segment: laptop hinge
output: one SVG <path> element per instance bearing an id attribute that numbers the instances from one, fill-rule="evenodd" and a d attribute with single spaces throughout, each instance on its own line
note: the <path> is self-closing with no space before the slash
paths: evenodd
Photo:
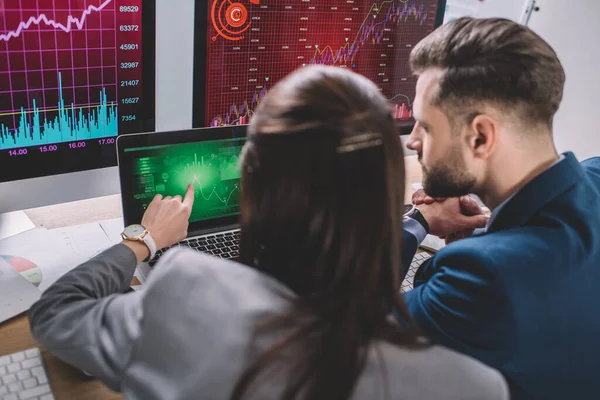
<path id="1" fill-rule="evenodd" d="M 241 228 L 239 224 L 233 224 L 231 225 L 222 226 L 211 228 L 201 229 L 190 231 L 188 233 L 188 237 L 193 237 L 207 235 L 212 233 L 216 233 L 233 230 Z"/>

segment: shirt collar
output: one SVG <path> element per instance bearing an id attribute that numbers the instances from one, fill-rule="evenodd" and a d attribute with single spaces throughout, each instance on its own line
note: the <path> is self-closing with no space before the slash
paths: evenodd
<path id="1" fill-rule="evenodd" d="M 514 193 L 497 206 L 492 212 L 489 220 L 485 228 L 485 232 L 493 222 L 501 210 L 519 191 L 517 191 Z M 565 155 L 561 154 L 558 160 L 556 161 L 550 166 L 545 170 L 547 170 L 553 167 L 561 162 L 565 159 Z"/>

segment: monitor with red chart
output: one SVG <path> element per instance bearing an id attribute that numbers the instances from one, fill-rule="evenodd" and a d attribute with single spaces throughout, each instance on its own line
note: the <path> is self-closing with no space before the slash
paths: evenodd
<path id="1" fill-rule="evenodd" d="M 412 111 L 416 80 L 411 73 L 408 62 L 410 52 L 417 43 L 442 23 L 445 7 L 445 0 L 214 0 L 197 4 L 196 31 L 194 125 L 199 126 L 217 126 L 249 123 L 256 108 L 270 88 L 285 76 L 298 68 L 316 64 L 330 65 L 350 69 L 367 77 L 377 84 L 391 103 L 394 116 L 403 133 L 409 132 L 413 124 Z"/>

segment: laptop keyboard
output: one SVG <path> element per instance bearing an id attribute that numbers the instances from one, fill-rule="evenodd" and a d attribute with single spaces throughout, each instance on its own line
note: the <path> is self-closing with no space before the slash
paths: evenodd
<path id="1" fill-rule="evenodd" d="M 187 247 L 191 249 L 225 259 L 235 259 L 239 257 L 239 250 L 240 230 L 234 230 L 232 231 L 205 235 L 186 239 L 170 247 L 157 251 L 156 256 L 148 264 L 153 267 L 166 251 L 172 248 L 183 247 Z"/>

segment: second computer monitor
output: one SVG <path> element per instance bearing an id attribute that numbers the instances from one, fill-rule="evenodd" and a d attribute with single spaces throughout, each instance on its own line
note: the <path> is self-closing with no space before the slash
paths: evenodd
<path id="1" fill-rule="evenodd" d="M 384 0 L 377 2 L 362 0 L 292 0 L 283 2 L 276 0 L 211 0 L 197 4 L 196 26 L 196 48 L 194 126 L 215 126 L 245 124 L 249 122 L 256 108 L 271 87 L 295 69 L 315 64 L 331 65 L 350 69 L 365 76 L 375 82 L 392 104 L 394 116 L 400 126 L 409 130 L 413 124 L 412 111 L 416 81 L 411 73 L 408 63 L 410 51 L 418 42 L 442 23 L 445 6 L 445 0 Z"/>

